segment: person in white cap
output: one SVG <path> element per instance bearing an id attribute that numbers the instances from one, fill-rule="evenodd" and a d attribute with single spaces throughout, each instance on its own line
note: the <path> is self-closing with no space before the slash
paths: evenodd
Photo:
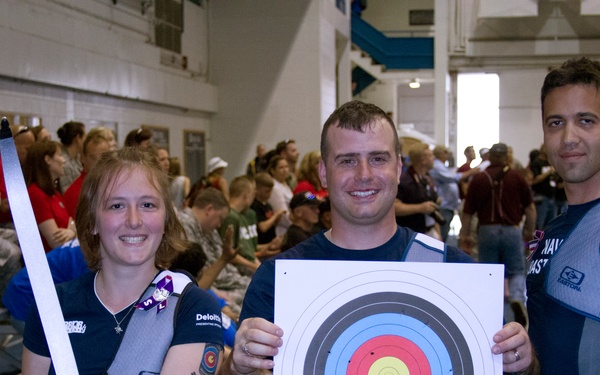
<path id="1" fill-rule="evenodd" d="M 490 159 L 490 153 L 489 155 L 490 149 L 488 148 L 483 148 L 479 150 L 480 158 L 481 156 L 482 162 L 476 167 L 479 168 L 481 172 L 485 171 L 490 164 L 489 157 Z"/>
<path id="2" fill-rule="evenodd" d="M 229 164 L 221 158 L 217 156 L 210 159 L 208 165 L 208 174 L 206 178 L 210 185 L 216 189 L 221 191 L 228 200 L 229 196 L 228 182 L 223 176 L 225 169 Z"/>

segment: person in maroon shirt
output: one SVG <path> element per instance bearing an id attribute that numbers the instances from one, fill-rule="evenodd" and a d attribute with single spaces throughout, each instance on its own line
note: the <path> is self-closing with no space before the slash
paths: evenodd
<path id="1" fill-rule="evenodd" d="M 490 165 L 485 171 L 474 176 L 470 184 L 464 206 L 462 217 L 462 224 L 458 244 L 461 249 L 469 250 L 474 244 L 471 222 L 474 214 L 478 215 L 479 227 L 477 234 L 477 241 L 479 253 L 479 262 L 505 264 L 505 277 L 508 281 L 508 289 L 507 302 L 525 302 L 525 263 L 523 243 L 532 240 L 535 223 L 536 213 L 532 195 L 528 185 L 520 174 L 508 166 L 507 147 L 504 143 L 499 143 L 492 146 L 490 150 Z M 525 215 L 525 222 L 521 231 L 520 225 Z"/>

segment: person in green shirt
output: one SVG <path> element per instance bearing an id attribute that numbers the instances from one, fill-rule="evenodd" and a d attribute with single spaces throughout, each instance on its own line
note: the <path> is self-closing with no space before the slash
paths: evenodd
<path id="1" fill-rule="evenodd" d="M 234 178 L 231 182 L 229 188 L 229 196 L 230 211 L 221 226 L 219 231 L 222 238 L 228 226 L 232 225 L 234 230 L 233 247 L 240 248 L 240 252 L 232 262 L 240 271 L 243 275 L 252 275 L 256 270 L 260 264 L 259 257 L 266 253 L 274 246 L 278 245 L 274 243 L 258 244 L 257 217 L 255 212 L 250 207 L 255 198 L 256 190 L 256 185 L 253 179 L 245 175 Z"/>

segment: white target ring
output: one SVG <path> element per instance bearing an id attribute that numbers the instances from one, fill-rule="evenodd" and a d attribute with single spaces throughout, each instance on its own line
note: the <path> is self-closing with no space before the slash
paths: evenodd
<path id="1" fill-rule="evenodd" d="M 501 374 L 494 370 L 494 361 L 490 349 L 490 339 L 478 317 L 459 295 L 434 278 L 405 270 L 380 269 L 359 273 L 340 279 L 306 304 L 295 324 L 285 335 L 286 345 L 280 355 L 278 365 L 281 374 L 342 374 L 353 373 L 358 367 L 370 370 L 364 374 L 431 374 L 451 372 L 455 374 Z"/>

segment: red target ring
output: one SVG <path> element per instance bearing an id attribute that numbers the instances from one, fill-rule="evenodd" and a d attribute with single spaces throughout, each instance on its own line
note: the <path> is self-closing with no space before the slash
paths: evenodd
<path id="1" fill-rule="evenodd" d="M 354 353 L 348 366 L 347 374 L 361 374 L 380 373 L 379 369 L 387 369 L 387 373 L 391 373 L 390 370 L 394 370 L 398 374 L 406 373 L 407 370 L 410 375 L 431 375 L 431 369 L 425 354 L 415 343 L 403 337 L 391 335 L 383 335 L 371 339 L 362 344 Z"/>

